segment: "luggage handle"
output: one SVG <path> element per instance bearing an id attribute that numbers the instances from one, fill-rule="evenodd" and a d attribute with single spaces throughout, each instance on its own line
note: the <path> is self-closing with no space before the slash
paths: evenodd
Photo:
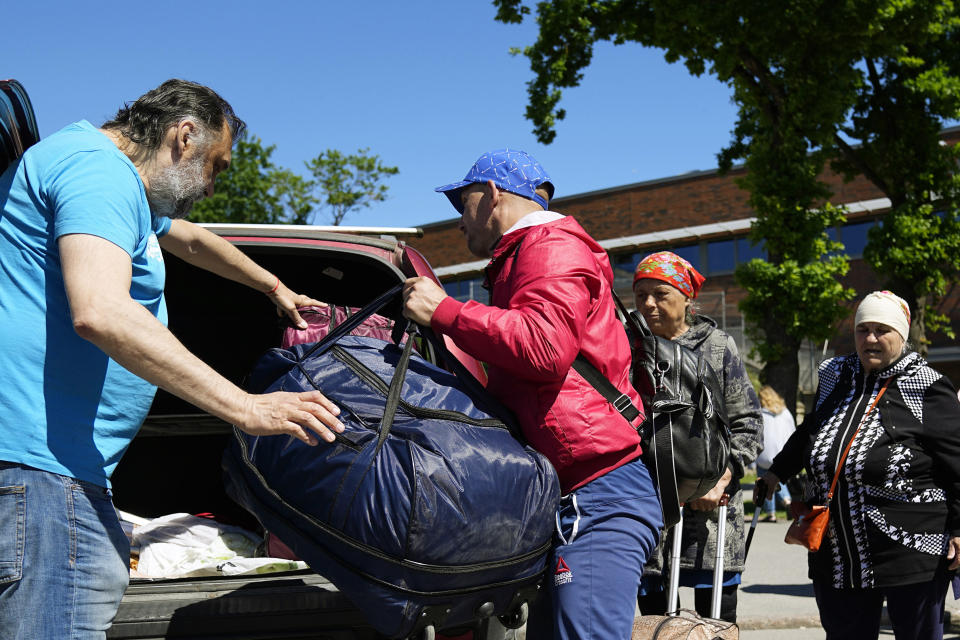
<path id="1" fill-rule="evenodd" d="M 405 332 L 408 336 L 406 345 L 389 388 L 387 404 L 385 408 L 384 420 L 387 424 L 387 429 L 381 429 L 380 444 L 389 432 L 399 402 L 401 389 L 413 342 L 412 333 L 416 330 L 429 341 L 438 355 L 447 365 L 450 370 L 468 389 L 473 398 L 480 399 L 495 410 L 495 414 L 502 418 L 510 431 L 518 440 L 523 441 L 520 430 L 513 418 L 513 414 L 489 392 L 449 350 L 443 342 L 430 328 L 407 321 Z M 401 296 L 404 284 L 400 283 L 392 287 L 346 319 L 329 333 L 320 341 L 300 356 L 301 361 L 309 356 L 322 354 L 331 348 L 335 343 L 358 327 L 366 319 L 379 311 L 395 299 Z M 399 338 L 396 327 L 393 336 L 396 342 Z M 388 422 L 386 408 L 391 409 Z M 390 396 L 395 396 L 391 403 Z"/>
<path id="2" fill-rule="evenodd" d="M 413 337 L 411 333 L 415 324 L 411 321 L 407 321 L 406 330 L 407 338 L 389 386 L 378 435 L 378 439 L 374 454 L 378 452 L 389 435 L 401 397 L 402 388 L 411 356 L 413 343 Z"/>

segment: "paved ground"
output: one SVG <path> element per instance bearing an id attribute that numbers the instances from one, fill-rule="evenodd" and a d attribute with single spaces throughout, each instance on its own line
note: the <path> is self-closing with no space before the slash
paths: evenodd
<path id="1" fill-rule="evenodd" d="M 751 545 L 738 598 L 738 619 L 741 640 L 824 640 L 825 636 L 820 624 L 811 582 L 807 576 L 806 550 L 800 546 L 784 544 L 783 540 L 788 524 L 786 520 L 775 523 L 758 523 Z M 947 611 L 950 622 L 944 640 L 960 640 L 960 600 L 953 600 L 952 593 L 948 593 Z M 681 606 L 692 607 L 693 596 L 692 589 L 680 588 Z M 880 640 L 893 640 L 894 635 L 888 624 L 881 629 Z M 526 636 L 522 631 L 516 636 L 521 640 Z"/>
<path id="2" fill-rule="evenodd" d="M 811 583 L 807 577 L 806 550 L 799 546 L 784 544 L 783 539 L 787 526 L 786 520 L 775 523 L 758 523 L 751 545 L 738 600 L 738 617 L 741 630 L 740 637 L 745 640 L 823 640 L 825 634 L 820 626 Z M 945 635 L 945 639 L 960 640 L 960 600 L 953 600 L 952 594 L 948 594 L 947 610 L 952 622 L 950 629 Z M 881 638 L 891 640 L 894 636 L 888 625 L 882 631 Z"/>
<path id="3" fill-rule="evenodd" d="M 788 523 L 782 520 L 776 523 L 758 523 L 749 552 L 738 601 L 738 616 L 741 640 L 824 640 L 825 635 L 819 623 L 819 618 L 811 583 L 807 576 L 806 550 L 800 546 L 784 544 L 783 539 Z M 948 593 L 947 611 L 952 623 L 944 638 L 948 640 L 960 640 L 960 600 L 952 600 L 952 594 Z M 680 588 L 681 605 L 692 606 L 693 589 Z M 889 626 L 884 626 L 879 637 L 883 640 L 893 640 L 894 636 Z"/>

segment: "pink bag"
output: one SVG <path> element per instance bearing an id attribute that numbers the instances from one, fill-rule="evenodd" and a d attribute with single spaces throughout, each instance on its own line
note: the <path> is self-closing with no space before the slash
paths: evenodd
<path id="1" fill-rule="evenodd" d="M 309 326 L 303 330 L 290 326 L 284 330 L 281 345 L 284 349 L 297 344 L 318 342 L 348 317 L 360 309 L 358 308 L 330 305 L 326 307 L 318 307 L 314 306 L 299 308 L 298 311 Z M 390 341 L 393 327 L 393 320 L 378 314 L 373 314 L 358 327 L 352 331 L 351 335 L 372 337 Z"/>

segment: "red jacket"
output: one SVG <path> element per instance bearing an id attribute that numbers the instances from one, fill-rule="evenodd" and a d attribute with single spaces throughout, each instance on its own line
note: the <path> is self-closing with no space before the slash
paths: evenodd
<path id="1" fill-rule="evenodd" d="M 563 493 L 567 493 L 639 456 L 642 448 L 635 427 L 643 421 L 641 400 L 628 380 L 631 357 L 627 336 L 615 313 L 611 290 L 614 275 L 606 253 L 571 216 L 552 222 L 519 229 L 503 235 L 486 270 L 486 283 L 491 289 L 493 307 L 470 301 L 462 303 L 449 296 L 437 307 L 431 322 L 433 329 L 450 336 L 460 348 L 488 364 L 488 388 L 516 414 L 524 435 L 533 447 L 547 456 L 558 472 Z M 580 351 L 620 390 L 627 393 L 641 413 L 632 426 L 587 382 L 570 366 Z"/>

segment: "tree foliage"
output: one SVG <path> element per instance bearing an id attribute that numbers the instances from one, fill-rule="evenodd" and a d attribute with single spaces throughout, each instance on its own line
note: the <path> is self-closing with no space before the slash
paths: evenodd
<path id="1" fill-rule="evenodd" d="M 230 167 L 217 177 L 214 195 L 195 204 L 189 218 L 195 222 L 258 223 L 271 224 L 285 222 L 287 217 L 278 187 L 281 182 L 278 169 L 270 159 L 275 146 L 264 146 L 260 139 L 247 133 L 237 141 L 233 150 Z"/>
<path id="2" fill-rule="evenodd" d="M 356 154 L 347 155 L 337 150 L 328 149 L 305 164 L 315 179 L 315 185 L 323 193 L 322 202 L 331 215 L 333 225 L 339 225 L 348 213 L 359 208 L 368 207 L 373 203 L 385 200 L 388 189 L 382 182 L 384 178 L 399 173 L 399 168 L 382 164 L 378 155 L 369 155 L 369 149 L 359 149 Z"/>
<path id="3" fill-rule="evenodd" d="M 870 233 L 864 257 L 877 273 L 884 275 L 887 286 L 909 301 L 914 315 L 910 339 L 924 353 L 928 342 L 927 332 L 939 330 L 954 338 L 954 332 L 946 317 L 935 312 L 936 304 L 945 293 L 949 283 L 957 280 L 960 261 L 960 221 L 957 214 L 960 183 L 956 172 L 960 148 L 940 142 L 944 120 L 960 118 L 960 43 L 957 38 L 960 25 L 960 12 L 953 2 L 914 0 L 908 2 L 880 3 L 869 41 L 863 47 L 856 67 L 860 77 L 859 92 L 850 117 L 835 133 L 836 168 L 849 176 L 861 172 L 891 200 L 891 210 Z"/>
<path id="4" fill-rule="evenodd" d="M 828 204 L 831 194 L 818 178 L 826 162 L 847 176 L 864 175 L 891 200 L 891 209 L 870 233 L 864 257 L 887 285 L 909 301 L 915 312 L 910 337 L 923 352 L 928 328 L 954 335 L 945 318 L 932 312 L 949 284 L 957 280 L 960 251 L 958 147 L 940 142 L 944 121 L 960 118 L 960 10 L 950 0 L 789 0 L 785 2 L 692 3 L 669 0 L 559 0 L 536 4 L 539 38 L 533 45 L 519 50 L 530 59 L 534 77 L 529 83 L 527 115 L 539 140 L 549 144 L 565 114 L 559 106 L 563 89 L 579 85 L 596 42 L 635 43 L 663 49 L 668 62 L 682 61 L 694 76 L 709 72 L 731 87 L 739 112 L 731 143 L 718 155 L 721 170 L 742 159 L 748 171 L 741 181 L 758 216 L 750 236 L 765 243 L 770 260 L 751 262 L 738 268 L 737 277 L 749 294 L 741 306 L 767 363 L 764 376 L 789 400 L 792 396 L 790 367 L 801 338 L 825 337 L 843 312 L 840 303 L 853 294 L 836 283 L 848 266 L 824 230 L 843 221 L 843 213 Z M 533 12 L 520 0 L 494 0 L 500 22 L 518 22 Z"/>
<path id="5" fill-rule="evenodd" d="M 369 149 L 361 149 L 357 154 L 345 155 L 336 150 L 328 149 L 304 165 L 313 174 L 309 178 L 275 164 L 271 158 L 275 145 L 265 146 L 259 138 L 246 133 L 234 146 L 230 167 L 218 176 L 214 195 L 197 203 L 191 213 L 191 221 L 200 222 L 314 224 L 322 206 L 331 212 L 332 224 L 339 225 L 347 214 L 354 210 L 386 199 L 388 187 L 381 182 L 386 177 L 398 173 L 398 168 L 383 165 L 378 156 L 369 154 Z"/>
<path id="6" fill-rule="evenodd" d="M 766 364 L 760 378 L 775 387 L 793 407 L 798 378 L 797 352 L 803 338 L 821 338 L 846 311 L 842 305 L 853 293 L 836 283 L 848 265 L 827 237 L 826 229 L 842 220 L 842 212 L 824 204 L 831 193 L 818 178 L 827 156 L 816 149 L 831 136 L 836 122 L 847 112 L 854 96 L 853 72 L 845 71 L 843 45 L 835 30 L 824 29 L 821 19 L 849 32 L 859 27 L 847 14 L 823 3 L 807 2 L 772 3 L 747 0 L 736 3 L 695 3 L 672 0 L 559 0 L 537 4 L 538 40 L 521 51 L 530 59 L 535 78 L 528 83 L 528 115 L 541 142 L 549 143 L 555 135 L 555 126 L 565 115 L 559 105 L 563 88 L 578 86 L 596 41 L 631 42 L 664 50 L 667 62 L 682 61 L 694 76 L 709 72 L 732 88 L 739 111 L 732 142 L 718 156 L 723 171 L 742 158 L 748 171 L 740 183 L 748 192 L 758 220 L 750 232 L 754 240 L 764 240 L 770 260 L 741 264 L 736 276 L 749 294 L 742 308 Z M 520 0 L 495 0 L 499 21 L 516 22 L 531 12 Z"/>

